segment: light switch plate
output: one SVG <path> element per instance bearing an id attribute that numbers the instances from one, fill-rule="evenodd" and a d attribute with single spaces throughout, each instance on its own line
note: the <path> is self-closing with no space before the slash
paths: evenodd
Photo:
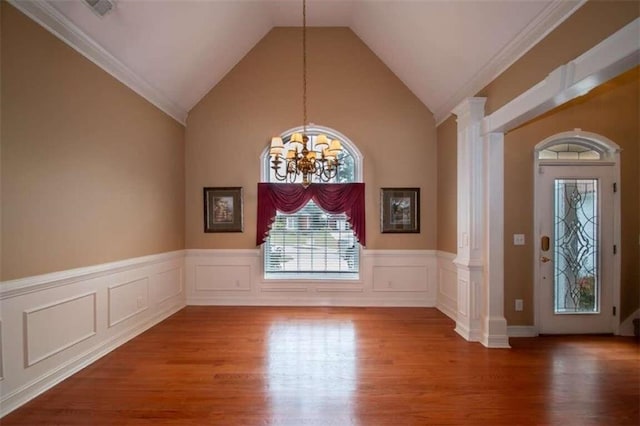
<path id="1" fill-rule="evenodd" d="M 525 235 L 523 234 L 514 234 L 513 237 L 513 244 L 516 245 L 524 245 L 525 243 Z"/>

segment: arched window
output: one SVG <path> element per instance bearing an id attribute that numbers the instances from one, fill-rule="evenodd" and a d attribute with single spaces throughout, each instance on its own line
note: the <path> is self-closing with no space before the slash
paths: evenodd
<path id="1" fill-rule="evenodd" d="M 302 209 L 292 214 L 278 213 L 263 247 L 265 278 L 278 279 L 357 279 L 359 275 L 360 247 L 345 214 L 331 214 L 324 211 L 310 200 Z M 332 129 L 320 126 L 310 125 L 305 129 L 312 142 L 317 135 L 324 134 L 330 139 L 336 139 L 341 142 L 343 150 L 338 159 L 340 163 L 337 175 L 329 182 L 334 183 L 362 182 L 362 156 L 355 146 L 347 137 Z M 268 147 L 262 154 L 261 162 L 262 168 L 261 174 L 263 182 L 277 183 L 271 165 Z M 280 134 L 287 150 L 291 134 L 303 131 L 300 126 Z M 300 177 L 293 183 L 302 183 Z"/>
<path id="2" fill-rule="evenodd" d="M 575 130 L 554 135 L 537 144 L 534 150 L 535 154 L 535 158 L 538 163 L 544 163 L 550 161 L 586 161 L 609 162 L 614 161 L 619 148 L 617 144 L 602 136 L 594 133 L 583 131 L 580 128 Z"/>

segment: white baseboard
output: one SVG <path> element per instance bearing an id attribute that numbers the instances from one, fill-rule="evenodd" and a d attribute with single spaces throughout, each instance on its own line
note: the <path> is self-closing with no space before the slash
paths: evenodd
<path id="1" fill-rule="evenodd" d="M 620 325 L 618 332 L 619 335 L 624 336 L 634 336 L 634 331 L 633 320 L 640 318 L 640 307 L 632 314 L 625 319 Z"/>
<path id="2" fill-rule="evenodd" d="M 0 324 L 0 417 L 2 417 L 177 311 L 185 307 L 184 274 L 184 251 L 177 251 L 33 277 L 5 282 L 0 287 L 0 311 L 2 315 Z"/>
<path id="3" fill-rule="evenodd" d="M 507 332 L 509 337 L 535 337 L 539 335 L 535 326 L 507 326 Z"/>

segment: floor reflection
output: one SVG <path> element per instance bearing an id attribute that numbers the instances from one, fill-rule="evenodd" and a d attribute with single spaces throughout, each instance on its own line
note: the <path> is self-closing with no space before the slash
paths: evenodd
<path id="1" fill-rule="evenodd" d="M 574 420 L 577 424 L 586 424 L 598 419 L 603 410 L 601 404 L 603 400 L 601 393 L 604 379 L 603 375 L 604 371 L 600 367 L 600 360 L 582 352 L 581 348 L 577 347 L 573 349 L 581 355 L 577 356 L 573 352 L 569 358 L 566 352 L 559 352 L 554 354 L 551 364 L 551 381 L 548 396 L 548 411 L 551 424 L 566 424 Z M 572 379 L 577 376 L 579 380 Z"/>
<path id="2" fill-rule="evenodd" d="M 274 424 L 324 424 L 354 424 L 352 395 L 357 386 L 356 343 L 356 335 L 353 323 L 347 321 L 307 320 L 309 321 L 293 320 L 274 323 L 269 330 L 268 340 L 267 391 L 271 405 L 272 420 Z"/>

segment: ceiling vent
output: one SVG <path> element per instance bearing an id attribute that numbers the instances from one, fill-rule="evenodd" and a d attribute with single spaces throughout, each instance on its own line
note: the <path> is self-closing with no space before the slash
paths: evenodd
<path id="1" fill-rule="evenodd" d="M 95 13 L 101 17 L 105 16 L 108 13 L 113 9 L 115 5 L 113 0 L 85 0 L 85 3 L 89 5 L 89 6 Z"/>

